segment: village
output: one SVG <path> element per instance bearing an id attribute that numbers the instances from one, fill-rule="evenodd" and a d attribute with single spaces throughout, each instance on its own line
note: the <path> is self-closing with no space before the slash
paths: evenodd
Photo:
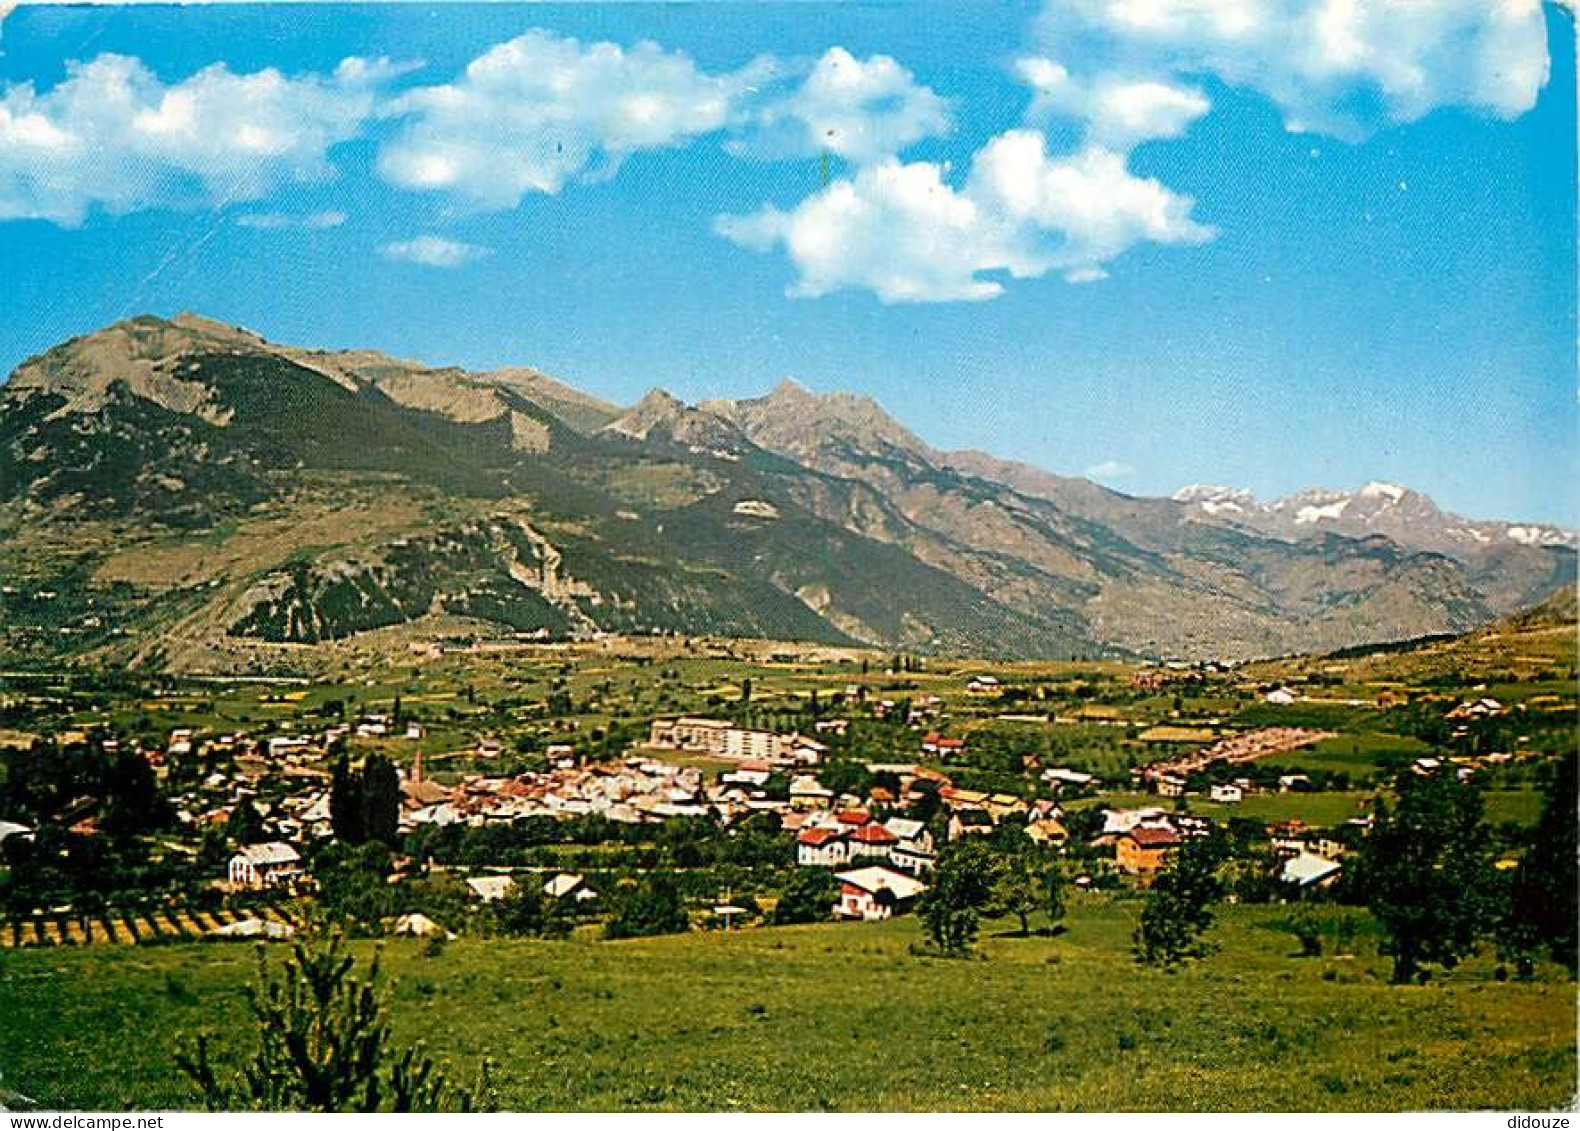
<path id="1" fill-rule="evenodd" d="M 52 812 L 0 811 L 0 849 L 12 866 L 0 946 L 177 938 L 287 937 L 305 908 L 330 898 L 336 842 L 381 841 L 379 919 L 360 923 L 360 931 L 422 934 L 497 930 L 497 901 L 528 886 L 589 927 L 608 920 L 616 896 L 653 871 L 676 875 L 690 926 L 734 928 L 800 919 L 882 920 L 914 910 L 947 846 L 972 838 L 1055 862 L 1071 891 L 1145 890 L 1187 842 L 1232 832 L 1244 879 L 1230 898 L 1300 900 L 1342 889 L 1347 858 L 1365 841 L 1390 772 L 1512 783 L 1543 758 L 1544 729 L 1510 725 L 1558 717 L 1542 696 L 1509 708 L 1493 697 L 1417 696 L 1414 707 L 1449 747 L 1369 732 L 1364 741 L 1390 750 L 1371 773 L 1345 729 L 1282 722 L 1333 713 L 1328 702 L 1271 681 L 1249 684 L 1225 670 L 1119 669 L 1098 683 L 1088 675 L 1065 710 L 1027 710 L 1050 696 L 1048 685 L 974 670 L 925 681 L 897 679 L 899 664 L 855 680 L 833 671 L 769 716 L 794 726 L 749 725 L 772 692 L 742 677 L 715 713 L 660 715 L 600 731 L 530 713 L 546 741 L 533 743 L 532 768 L 509 772 L 511 734 L 423 711 L 410 681 L 374 709 L 326 714 L 303 690 L 264 687 L 247 692 L 269 707 L 302 705 L 297 721 L 277 718 L 258 729 L 187 725 L 129 734 L 87 723 L 48 736 L 55 756 L 134 768 L 168 819 L 141 831 L 164 889 L 71 891 L 71 860 L 98 839 L 124 846 L 110 800 L 83 782 L 58 784 L 64 804 Z M 344 797 L 376 763 L 388 774 L 386 833 L 347 832 Z M 1253 726 L 1181 719 L 1179 689 L 1215 696 L 1214 708 L 1240 701 Z M 830 877 L 811 912 L 781 898 L 796 869 Z M 1401 692 L 1389 688 L 1343 709 L 1372 716 L 1394 710 Z M 1058 741 L 1061 730 L 1089 739 L 1091 750 Z"/>
<path id="2" fill-rule="evenodd" d="M 445 643 L 309 676 L 208 680 L 59 672 L 5 675 L 0 694 L 0 1010 L 46 1019 L 10 1053 L 6 1080 L 102 1102 L 132 1074 L 156 1082 L 140 1103 L 197 1103 L 172 1059 L 202 1030 L 230 1051 L 246 1044 L 248 982 L 338 938 L 362 967 L 384 965 L 392 1016 L 469 1071 L 497 1054 L 502 1089 L 520 1107 L 709 1105 L 732 1086 L 681 1066 L 694 1044 L 711 1067 L 792 1059 L 840 1083 L 843 1106 L 860 1106 L 873 1058 L 899 1059 L 911 1089 L 943 1073 L 949 1096 L 1012 1088 L 1029 1073 L 1056 1088 L 1073 1072 L 1106 1096 L 1130 1096 L 1139 1065 L 1222 1064 L 1251 1108 L 1275 1085 L 1290 1105 L 1346 1101 L 1353 1088 L 1426 1105 L 1446 1087 L 1537 1095 L 1572 1058 L 1573 988 L 1561 867 L 1573 796 L 1574 671 L 1567 627 L 1353 656 L 1297 658 L 1254 665 L 1087 662 L 1004 664 L 724 640 L 613 640 L 481 650 Z M 109 993 L 156 1037 L 100 1061 L 112 1075 L 48 1084 L 67 1035 L 88 1031 Z M 1453 1027 L 1442 1063 L 1466 1066 L 1451 1086 L 1415 1069 L 1425 1036 Z M 798 1079 L 762 1075 L 764 1106 L 805 1105 Z M 1317 1076 L 1282 1073 L 1297 1040 Z M 1514 1070 L 1482 1046 L 1526 1049 Z"/>

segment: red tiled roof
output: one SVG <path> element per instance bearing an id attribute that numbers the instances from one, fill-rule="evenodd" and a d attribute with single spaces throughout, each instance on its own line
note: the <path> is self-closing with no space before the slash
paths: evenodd
<path id="1" fill-rule="evenodd" d="M 819 827 L 802 829 L 797 838 L 798 843 L 816 847 L 821 846 L 832 840 L 837 840 L 844 835 L 841 830 Z"/>
<path id="2" fill-rule="evenodd" d="M 872 823 L 857 829 L 852 835 L 852 839 L 860 843 L 869 844 L 889 844 L 898 842 L 898 837 L 881 824 Z"/>
<path id="3" fill-rule="evenodd" d="M 1172 830 L 1163 828 L 1138 827 L 1131 830 L 1126 834 L 1141 847 L 1165 847 L 1179 844 L 1179 837 Z"/>
<path id="4" fill-rule="evenodd" d="M 848 809 L 838 813 L 837 818 L 842 824 L 859 826 L 867 824 L 871 819 L 870 813 L 864 809 Z"/>

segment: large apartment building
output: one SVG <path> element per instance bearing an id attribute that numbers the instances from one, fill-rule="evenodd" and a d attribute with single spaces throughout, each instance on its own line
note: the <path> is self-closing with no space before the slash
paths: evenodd
<path id="1" fill-rule="evenodd" d="M 758 761 L 771 764 L 816 764 L 827 749 L 823 744 L 799 734 L 782 735 L 773 732 L 740 727 L 726 720 L 690 717 L 659 719 L 652 723 L 649 741 L 650 747 L 695 753 L 732 761 Z"/>

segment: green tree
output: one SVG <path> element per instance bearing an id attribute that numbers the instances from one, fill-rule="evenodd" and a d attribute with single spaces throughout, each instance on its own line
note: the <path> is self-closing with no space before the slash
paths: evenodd
<path id="1" fill-rule="evenodd" d="M 1063 915 L 1062 874 L 1055 860 L 1012 825 L 1009 829 L 1018 842 L 1007 845 L 998 852 L 993 873 L 992 905 L 996 913 L 1016 916 L 1020 924 L 1020 934 L 1024 937 L 1030 934 L 1030 916 L 1040 911 L 1049 913 L 1051 919 L 1057 919 Z"/>
<path id="2" fill-rule="evenodd" d="M 940 855 L 931 885 L 918 900 L 918 912 L 929 937 L 938 948 L 947 954 L 962 954 L 968 952 L 977 935 L 980 913 L 992 903 L 995 862 L 992 848 L 980 838 L 971 837 L 949 844 Z"/>
<path id="3" fill-rule="evenodd" d="M 529 874 L 518 880 L 508 893 L 494 903 L 493 914 L 496 927 L 502 934 L 520 937 L 562 937 L 568 933 L 571 925 L 559 901 L 546 895 L 537 879 Z"/>
<path id="4" fill-rule="evenodd" d="M 1480 790 L 1449 775 L 1423 776 L 1407 772 L 1398 779 L 1396 804 L 1379 803 L 1375 824 L 1357 863 L 1358 886 L 1370 908 L 1387 933 L 1396 984 L 1423 977 L 1427 963 L 1451 968 L 1473 951 L 1478 936 L 1490 916 L 1492 881 Z"/>
<path id="5" fill-rule="evenodd" d="M 680 893 L 673 877 L 665 872 L 647 873 L 640 881 L 620 885 L 615 894 L 615 911 L 605 926 L 606 937 L 612 939 L 649 936 L 684 932 L 689 929 L 689 921 Z"/>
<path id="6" fill-rule="evenodd" d="M 1522 940 L 1527 954 L 1537 946 L 1546 946 L 1554 960 L 1564 964 L 1573 975 L 1577 969 L 1577 926 L 1580 922 L 1577 893 L 1580 888 L 1577 866 L 1580 862 L 1580 846 L 1577 842 L 1580 814 L 1577 809 L 1579 755 L 1572 749 L 1562 757 L 1548 783 L 1541 817 L 1514 877 L 1504 935 Z"/>
<path id="7" fill-rule="evenodd" d="M 271 973 L 261 946 L 256 980 L 248 994 L 258 1040 L 256 1051 L 239 1069 L 226 1070 L 212 1061 L 209 1034 L 199 1035 L 191 1047 L 177 1054 L 177 1066 L 197 1085 L 210 1111 L 421 1112 L 474 1110 L 488 1102 L 486 1064 L 475 1089 L 455 1088 L 420 1046 L 394 1049 L 376 954 L 365 977 L 356 977 L 354 957 L 344 952 L 341 936 L 332 933 L 321 940 L 296 943 L 279 976 Z"/>
<path id="8" fill-rule="evenodd" d="M 355 846 L 333 841 L 315 855 L 312 865 L 313 876 L 317 883 L 319 904 L 332 916 L 358 924 L 361 931 L 377 933 L 381 921 L 400 912 L 396 902 L 400 893 L 388 883 L 391 862 L 389 849 L 377 841 Z"/>
<path id="9" fill-rule="evenodd" d="M 1066 898 L 1067 878 L 1058 859 L 1050 858 L 1042 877 L 1044 886 L 1045 896 L 1044 909 L 1052 927 L 1056 928 L 1065 915 L 1067 907 Z"/>
<path id="10" fill-rule="evenodd" d="M 1176 851 L 1172 860 L 1156 878 L 1148 893 L 1134 937 L 1134 947 L 1137 959 L 1148 964 L 1171 967 L 1187 959 L 1204 956 L 1210 949 L 1205 937 L 1214 920 L 1213 906 L 1224 892 L 1216 873 L 1223 853 L 1215 838 L 1200 838 L 1188 841 Z"/>
<path id="11" fill-rule="evenodd" d="M 242 798 L 233 808 L 226 825 L 225 836 L 237 845 L 246 845 L 260 843 L 266 836 L 263 820 L 250 798 Z"/>
<path id="12" fill-rule="evenodd" d="M 820 868 L 798 868 L 790 872 L 779 894 L 779 900 L 772 914 L 772 923 L 779 925 L 827 921 L 831 916 L 833 907 L 839 897 L 839 885 L 830 872 Z"/>
<path id="13" fill-rule="evenodd" d="M 1322 920 L 1310 903 L 1298 903 L 1292 908 L 1287 923 L 1289 931 L 1299 941 L 1301 957 L 1320 957 L 1323 949 L 1322 936 Z"/>
<path id="14" fill-rule="evenodd" d="M 362 772 L 361 800 L 362 806 L 362 829 L 366 839 L 392 846 L 397 844 L 400 803 L 401 797 L 398 772 L 392 761 L 384 755 L 374 754 L 366 759 Z"/>
<path id="15" fill-rule="evenodd" d="M 113 836 L 133 836 L 152 831 L 167 823 L 170 812 L 169 802 L 162 794 L 152 767 L 140 753 L 123 749 L 109 758 L 104 780 L 106 803 L 102 825 L 105 831 Z"/>
<path id="16" fill-rule="evenodd" d="M 331 825 L 336 838 L 350 844 L 360 844 L 366 839 L 363 823 L 362 777 L 353 771 L 348 755 L 342 752 L 336 760 L 332 768 L 330 798 Z"/>

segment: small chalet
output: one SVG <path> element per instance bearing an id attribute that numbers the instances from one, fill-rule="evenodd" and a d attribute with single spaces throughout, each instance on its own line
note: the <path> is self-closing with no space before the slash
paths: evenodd
<path id="1" fill-rule="evenodd" d="M 924 822 L 906 818 L 891 818 L 884 826 L 898 839 L 889 852 L 889 862 L 893 867 L 916 875 L 934 870 L 936 863 L 934 839 Z"/>
<path id="2" fill-rule="evenodd" d="M 560 873 L 545 882 L 542 888 L 545 894 L 556 900 L 571 899 L 577 902 L 584 902 L 596 898 L 598 893 L 586 885 L 585 877 L 579 874 L 567 873 Z"/>
<path id="3" fill-rule="evenodd" d="M 985 809 L 973 808 L 964 808 L 953 811 L 948 824 L 948 837 L 952 842 L 968 835 L 983 835 L 990 834 L 995 826 L 992 816 Z"/>
<path id="4" fill-rule="evenodd" d="M 1060 820 L 1054 817 L 1045 817 L 1029 821 L 1026 827 L 1027 836 L 1035 843 L 1045 847 L 1062 845 L 1069 840 L 1069 831 Z"/>
<path id="5" fill-rule="evenodd" d="M 1069 787 L 1078 789 L 1090 786 L 1095 780 L 1095 775 L 1063 767 L 1050 767 L 1042 772 L 1041 776 L 1043 780 L 1059 788 Z"/>
<path id="6" fill-rule="evenodd" d="M 1134 876 L 1149 877 L 1154 875 L 1165 866 L 1168 856 L 1180 843 L 1180 838 L 1172 829 L 1138 826 L 1121 835 L 1116 842 L 1116 863 L 1121 871 Z"/>
<path id="7" fill-rule="evenodd" d="M 920 748 L 923 753 L 942 758 L 963 754 L 966 748 L 966 743 L 965 739 L 945 737 L 935 732 L 929 732 L 922 738 Z"/>
<path id="8" fill-rule="evenodd" d="M 1170 798 L 1178 798 L 1186 795 L 1188 782 L 1186 778 L 1176 774 L 1164 773 L 1157 776 L 1154 780 L 1154 787 L 1159 796 Z"/>
<path id="9" fill-rule="evenodd" d="M 841 885 L 840 900 L 832 908 L 836 917 L 871 921 L 887 919 L 910 909 L 919 895 L 926 890 L 926 885 L 913 877 L 882 866 L 873 865 L 835 874 Z"/>
<path id="10" fill-rule="evenodd" d="M 817 778 L 810 775 L 803 775 L 792 780 L 789 789 L 789 798 L 792 806 L 799 809 L 827 808 L 834 798 L 833 791 L 821 785 Z"/>
<path id="11" fill-rule="evenodd" d="M 1280 881 L 1302 889 L 1327 887 L 1336 881 L 1342 867 L 1340 863 L 1312 853 L 1302 851 L 1284 862 L 1279 873 Z"/>
<path id="12" fill-rule="evenodd" d="M 1494 717 L 1505 713 L 1505 709 L 1499 700 L 1489 698 L 1482 698 L 1462 703 L 1457 706 L 1448 713 L 1447 717 L 1451 719 L 1472 719 Z"/>
<path id="13" fill-rule="evenodd" d="M 290 882 L 303 874 L 300 855 L 295 848 L 281 841 L 243 846 L 229 861 L 228 875 L 230 883 L 237 886 L 259 888 L 271 887 Z"/>
<path id="14" fill-rule="evenodd" d="M 467 877 L 466 884 L 471 894 L 484 903 L 494 902 L 507 896 L 514 886 L 514 880 L 508 875 L 482 875 Z"/>

